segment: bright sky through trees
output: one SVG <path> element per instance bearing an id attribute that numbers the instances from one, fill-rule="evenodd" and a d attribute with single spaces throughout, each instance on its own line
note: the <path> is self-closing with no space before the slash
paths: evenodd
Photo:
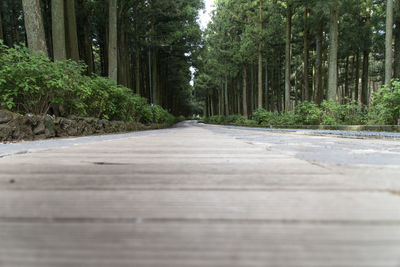
<path id="1" fill-rule="evenodd" d="M 214 4 L 214 0 L 204 0 L 205 5 L 205 9 L 200 11 L 199 19 L 199 23 L 202 29 L 204 29 L 206 28 L 208 23 L 211 19 L 211 14 L 215 7 Z"/>
<path id="2" fill-rule="evenodd" d="M 214 4 L 214 0 L 204 0 L 205 7 L 204 9 L 199 11 L 199 17 L 198 22 L 202 30 L 206 29 L 206 28 L 208 24 L 211 20 L 211 14 L 215 7 Z M 192 76 L 191 85 L 193 85 L 194 84 L 193 77 L 195 70 L 192 66 L 190 69 Z"/>

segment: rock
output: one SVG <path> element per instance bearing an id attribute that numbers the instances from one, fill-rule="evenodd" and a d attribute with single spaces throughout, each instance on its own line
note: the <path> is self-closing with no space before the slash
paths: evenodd
<path id="1" fill-rule="evenodd" d="M 13 135 L 13 139 L 16 140 L 32 140 L 34 139 L 34 135 L 32 129 L 29 125 L 25 125 L 23 124 L 18 127 L 14 128 Z"/>
<path id="2" fill-rule="evenodd" d="M 0 125 L 0 141 L 9 141 L 12 137 L 13 128 L 10 126 L 6 124 L 2 125 Z"/>
<path id="3" fill-rule="evenodd" d="M 38 125 L 34 128 L 33 133 L 36 135 L 40 135 L 45 133 L 46 127 L 45 129 L 45 124 L 44 120 L 41 120 Z"/>
<path id="4" fill-rule="evenodd" d="M 7 110 L 0 110 L 0 124 L 7 123 L 15 118 L 16 114 L 11 112 Z"/>
<path id="5" fill-rule="evenodd" d="M 52 116 L 48 115 L 46 115 L 44 119 L 45 130 L 45 134 L 47 138 L 55 137 L 56 136 L 54 124 L 54 118 Z"/>

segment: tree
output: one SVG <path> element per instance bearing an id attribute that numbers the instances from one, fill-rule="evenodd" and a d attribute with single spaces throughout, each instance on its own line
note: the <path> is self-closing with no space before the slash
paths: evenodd
<path id="1" fill-rule="evenodd" d="M 87 71 L 89 75 L 95 71 L 94 67 L 93 52 L 93 44 L 90 31 L 90 26 L 88 6 L 87 0 L 78 0 L 78 14 L 77 12 L 78 29 L 79 53 L 79 57 L 84 60 L 85 63 L 88 67 L 88 71 Z"/>
<path id="2" fill-rule="evenodd" d="M 40 4 L 39 0 L 22 0 L 24 15 L 25 25 L 27 36 L 28 45 L 30 50 L 34 52 L 40 51 L 47 56 L 48 54 L 44 29 L 41 10 Z"/>
<path id="3" fill-rule="evenodd" d="M 371 41 L 371 8 L 372 0 L 366 0 L 365 2 L 365 6 L 364 21 L 365 19 L 364 28 L 364 32 L 363 55 L 363 64 L 362 68 L 361 87 L 361 103 L 364 107 L 368 106 L 368 102 L 369 88 L 368 89 L 369 81 L 369 61 Z"/>
<path id="4" fill-rule="evenodd" d="M 289 110 L 290 108 L 290 86 L 291 64 L 290 60 L 291 56 L 291 38 L 292 16 L 292 8 L 288 0 L 286 12 L 286 26 L 285 41 L 286 39 L 285 46 L 285 110 Z"/>
<path id="5" fill-rule="evenodd" d="M 3 28 L 2 19 L 2 3 L 0 3 L 0 40 L 4 40 Z"/>
<path id="6" fill-rule="evenodd" d="M 263 57 L 262 53 L 263 43 L 262 32 L 263 34 L 263 1 L 259 0 L 259 34 L 258 55 L 258 108 L 262 108 L 263 98 L 262 99 L 263 94 L 262 79 L 263 71 L 262 73 L 263 68 L 262 67 Z"/>
<path id="7" fill-rule="evenodd" d="M 66 51 L 66 41 L 65 37 L 66 35 L 65 31 L 64 6 L 64 0 L 51 0 L 52 16 L 52 38 L 53 48 L 54 60 L 64 60 L 67 58 Z"/>
<path id="8" fill-rule="evenodd" d="M 384 81 L 386 85 L 390 85 L 391 84 L 392 74 L 392 63 L 393 59 L 392 44 L 393 21 L 393 0 L 387 0 L 386 17 L 386 26 L 385 47 L 385 81 Z"/>
<path id="9" fill-rule="evenodd" d="M 78 44 L 77 27 L 76 23 L 75 6 L 75 1 L 67 1 L 69 0 L 65 1 L 66 20 L 67 36 L 66 40 L 67 48 L 67 57 L 75 61 L 79 61 L 79 49 Z"/>
<path id="10" fill-rule="evenodd" d="M 394 20 L 395 22 L 394 37 L 395 41 L 394 48 L 394 67 L 393 72 L 394 78 L 400 78 L 400 0 L 396 0 L 394 10 L 395 8 L 395 16 Z"/>
<path id="11" fill-rule="evenodd" d="M 329 74 L 328 83 L 328 100 L 336 101 L 337 87 L 338 82 L 337 77 L 337 65 L 338 43 L 338 10 L 339 6 L 338 4 L 338 0 L 332 0 L 330 8 L 330 27 L 329 42 L 330 40 L 329 51 L 328 74 Z"/>
<path id="12" fill-rule="evenodd" d="M 109 69 L 108 74 L 109 72 L 109 78 L 115 81 L 117 81 L 118 77 L 118 56 L 117 49 L 118 41 L 117 43 L 118 38 L 117 33 L 117 0 L 109 0 L 109 35 L 108 42 L 109 52 L 108 61 Z"/>

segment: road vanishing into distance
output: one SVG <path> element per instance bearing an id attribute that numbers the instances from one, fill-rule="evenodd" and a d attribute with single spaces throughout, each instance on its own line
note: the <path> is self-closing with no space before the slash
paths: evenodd
<path id="1" fill-rule="evenodd" d="M 100 267 L 164 266 L 170 267 L 210 266 L 335 267 L 347 266 L 400 267 L 400 138 L 372 138 L 339 136 L 307 131 L 281 131 L 208 125 L 192 122 L 183 122 L 175 128 L 126 134 L 42 141 L 0 145 L 0 267 L 57 267 L 61 266 Z"/>

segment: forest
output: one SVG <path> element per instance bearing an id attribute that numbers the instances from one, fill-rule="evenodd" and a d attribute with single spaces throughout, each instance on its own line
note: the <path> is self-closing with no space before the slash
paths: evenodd
<path id="1" fill-rule="evenodd" d="M 155 108 L 158 113 L 189 116 L 204 115 L 211 122 L 231 122 L 272 125 L 309 124 L 398 124 L 400 115 L 400 37 L 400 0 L 214 0 L 215 8 L 207 28 L 201 31 L 198 20 L 204 6 L 203 0 L 2 0 L 0 4 L 0 107 L 21 113 L 88 116 L 113 120 L 134 120 L 148 122 Z"/>
<path id="2" fill-rule="evenodd" d="M 212 20 L 204 34 L 204 45 L 199 55 L 200 59 L 195 81 L 196 98 L 204 102 L 204 112 L 214 122 L 241 122 L 251 119 L 250 123 L 263 123 L 267 125 L 304 124 L 397 124 L 400 113 L 400 94 L 399 83 L 395 80 L 400 77 L 400 0 L 383 0 L 217 0 Z"/>
<path id="3" fill-rule="evenodd" d="M 190 115 L 197 112 L 197 107 L 194 102 L 190 68 L 196 59 L 200 47 L 202 34 L 197 22 L 198 12 L 204 6 L 201 0 L 45 0 L 0 0 L 0 81 L 1 99 L 0 108 L 5 108 L 22 113 L 53 113 L 57 115 L 74 115 L 100 117 L 111 119 L 127 119 L 132 110 L 144 101 L 155 105 L 175 115 Z"/>

